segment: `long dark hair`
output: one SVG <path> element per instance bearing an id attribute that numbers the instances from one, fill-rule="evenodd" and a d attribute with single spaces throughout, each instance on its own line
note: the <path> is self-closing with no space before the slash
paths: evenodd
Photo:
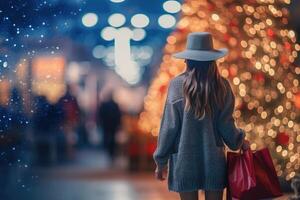
<path id="1" fill-rule="evenodd" d="M 214 109 L 213 111 L 214 106 L 221 108 L 224 106 L 224 101 L 226 93 L 226 88 L 224 80 L 220 75 L 215 61 L 202 61 L 186 60 L 187 68 L 183 85 L 183 88 L 185 100 L 185 110 L 191 110 L 198 119 L 202 118 L 207 114 L 212 118 Z"/>

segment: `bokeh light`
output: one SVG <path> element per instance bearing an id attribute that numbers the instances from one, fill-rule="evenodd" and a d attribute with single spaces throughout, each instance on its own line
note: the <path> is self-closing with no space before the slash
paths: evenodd
<path id="1" fill-rule="evenodd" d="M 92 27 L 96 25 L 98 21 L 98 16 L 94 13 L 89 13 L 85 14 L 82 18 L 82 22 L 84 26 L 88 27 Z"/>
<path id="2" fill-rule="evenodd" d="M 176 21 L 175 17 L 169 14 L 163 14 L 165 15 L 161 15 L 158 20 L 158 22 L 161 27 L 166 29 L 174 27 L 176 23 Z"/>
<path id="3" fill-rule="evenodd" d="M 121 3 L 125 1 L 126 0 L 110 0 L 111 2 L 116 3 Z"/>
<path id="4" fill-rule="evenodd" d="M 111 26 L 118 27 L 119 27 L 125 24 L 126 20 L 125 16 L 123 14 L 117 13 L 112 14 L 110 17 L 109 15 L 108 22 Z"/>
<path id="5" fill-rule="evenodd" d="M 131 24 L 135 27 L 138 28 L 142 28 L 146 27 L 149 23 L 150 21 L 148 16 L 144 14 L 134 14 L 136 15 L 132 16 L 131 20 Z"/>
<path id="6" fill-rule="evenodd" d="M 143 29 L 133 29 L 132 34 L 133 32 L 132 39 L 135 41 L 139 41 L 143 40 L 146 36 L 146 31 Z"/>
<path id="7" fill-rule="evenodd" d="M 101 36 L 104 40 L 109 41 L 113 40 L 115 36 L 116 30 L 114 27 L 107 27 L 103 28 L 101 32 Z"/>
<path id="8" fill-rule="evenodd" d="M 167 12 L 172 13 L 176 13 L 180 11 L 181 9 L 181 4 L 177 1 L 173 0 L 169 0 L 163 3 L 163 9 Z"/>
<path id="9" fill-rule="evenodd" d="M 104 57 L 105 57 L 106 53 L 106 47 L 102 45 L 97 45 L 99 46 L 95 46 L 93 49 L 92 53 L 94 57 L 100 59 Z"/>

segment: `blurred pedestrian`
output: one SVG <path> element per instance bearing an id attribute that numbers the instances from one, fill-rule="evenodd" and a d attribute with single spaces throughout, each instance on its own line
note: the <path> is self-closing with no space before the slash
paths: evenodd
<path id="1" fill-rule="evenodd" d="M 80 115 L 80 110 L 76 97 L 71 93 L 71 89 L 69 85 L 67 85 L 65 94 L 60 98 L 57 104 L 60 108 L 62 108 L 63 113 L 61 114 L 63 115 L 62 124 L 63 131 L 65 135 L 66 141 L 66 151 L 68 159 L 72 159 L 74 156 L 74 147 L 77 143 L 78 141 L 77 128 L 79 127 Z"/>
<path id="2" fill-rule="evenodd" d="M 0 105 L 0 172 L 1 176 L 0 181 L 0 199 L 3 199 L 8 198 L 8 187 L 10 180 L 11 167 L 10 166 L 11 161 L 14 156 L 12 154 L 12 149 L 13 147 L 12 140 L 9 134 L 10 121 L 9 120 L 9 112 L 7 107 L 3 105 Z"/>
<path id="3" fill-rule="evenodd" d="M 45 96 L 37 96 L 34 100 L 34 111 L 32 117 L 32 125 L 33 129 L 34 141 L 35 151 L 37 164 L 44 165 L 48 165 L 52 164 L 56 159 L 56 140 L 55 129 L 56 125 L 55 124 L 57 121 L 55 113 L 57 113 L 54 106 L 50 104 Z"/>
<path id="4" fill-rule="evenodd" d="M 48 114 L 47 113 L 49 122 L 47 122 L 51 124 L 49 131 L 54 140 L 55 150 L 54 149 L 55 155 L 55 161 L 61 162 L 66 161 L 67 157 L 67 144 L 66 139 L 63 128 L 64 113 L 64 109 L 60 103 L 56 102 L 57 103 L 51 104 L 49 105 Z"/>
<path id="5" fill-rule="evenodd" d="M 27 156 L 26 153 L 28 154 L 26 147 L 26 131 L 28 120 L 24 112 L 22 98 L 16 87 L 11 90 L 9 101 L 7 106 L 0 105 L 0 172 L 1 176 L 0 181 L 0 187 L 2 192 L 7 193 L 15 188 L 15 181 L 22 176 L 21 170 L 18 166 L 26 161 Z M 6 195 L 0 192 L 0 200 Z"/>
<path id="6" fill-rule="evenodd" d="M 21 95 L 17 88 L 13 88 L 11 91 L 9 103 L 8 108 L 10 116 L 10 135 L 14 135 L 15 141 L 16 144 L 20 145 L 25 142 L 25 137 L 26 137 L 25 133 L 28 125 L 28 117 L 25 113 L 24 108 L 24 103 Z"/>
<path id="7" fill-rule="evenodd" d="M 97 117 L 98 125 L 102 128 L 103 132 L 103 141 L 104 147 L 108 153 L 112 161 L 114 161 L 115 156 L 116 144 L 116 135 L 121 126 L 121 111 L 117 103 L 113 100 L 112 96 L 110 96 L 107 101 L 102 102 L 97 112 Z"/>

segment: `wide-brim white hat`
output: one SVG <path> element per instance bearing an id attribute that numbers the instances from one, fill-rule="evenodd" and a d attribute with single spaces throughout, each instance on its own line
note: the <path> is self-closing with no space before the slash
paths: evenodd
<path id="1" fill-rule="evenodd" d="M 227 48 L 215 49 L 213 47 L 213 42 L 211 34 L 207 32 L 196 32 L 188 34 L 186 49 L 180 52 L 173 54 L 173 56 L 177 58 L 184 59 L 200 61 L 209 61 L 216 60 L 223 57 L 228 54 L 228 50 Z"/>

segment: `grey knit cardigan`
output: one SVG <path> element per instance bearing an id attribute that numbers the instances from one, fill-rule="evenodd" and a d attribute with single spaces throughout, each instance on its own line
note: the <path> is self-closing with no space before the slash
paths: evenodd
<path id="1" fill-rule="evenodd" d="M 224 142 L 230 149 L 235 150 L 239 149 L 245 137 L 245 133 L 240 129 L 236 128 L 232 115 L 234 110 L 235 97 L 228 81 L 224 79 L 227 90 L 224 109 L 216 109 L 216 116 L 212 119 L 206 115 L 201 119 L 197 119 L 192 112 L 184 110 L 183 82 L 186 72 L 171 80 L 169 87 L 166 101 L 162 117 L 157 147 L 154 153 L 153 157 L 158 167 L 163 168 L 168 165 L 168 187 L 170 191 L 180 192 L 195 191 L 200 189 L 207 190 L 221 190 L 225 188 L 227 183 L 226 174 L 226 162 L 224 150 Z"/>

